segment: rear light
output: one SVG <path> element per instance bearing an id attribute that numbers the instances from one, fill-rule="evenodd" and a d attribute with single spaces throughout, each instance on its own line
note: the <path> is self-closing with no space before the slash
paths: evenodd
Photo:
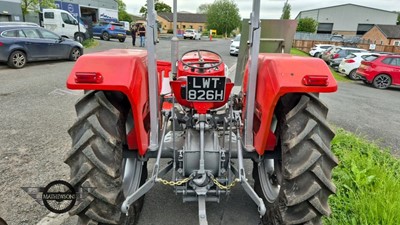
<path id="1" fill-rule="evenodd" d="M 75 75 L 75 82 L 78 83 L 96 83 L 98 84 L 103 82 L 103 77 L 100 73 L 96 72 L 76 72 Z"/>
<path id="2" fill-rule="evenodd" d="M 328 86 L 328 76 L 324 75 L 307 75 L 305 76 L 304 76 L 302 81 L 305 86 Z"/>
<path id="3" fill-rule="evenodd" d="M 110 25 L 112 26 L 108 29 L 110 30 L 114 30 L 115 28 L 115 26 L 114 25 Z"/>
<path id="4" fill-rule="evenodd" d="M 0 47 L 4 45 L 3 42 L 0 42 Z"/>
<path id="5" fill-rule="evenodd" d="M 334 54 L 332 58 L 335 59 L 335 58 L 339 58 L 339 54 L 337 52 L 335 55 Z"/>
<path id="6" fill-rule="evenodd" d="M 352 59 L 348 59 L 344 61 L 347 63 L 354 63 L 356 61 Z"/>

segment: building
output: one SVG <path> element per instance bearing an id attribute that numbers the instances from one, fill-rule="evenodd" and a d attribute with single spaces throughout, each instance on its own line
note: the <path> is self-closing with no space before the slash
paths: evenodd
<path id="1" fill-rule="evenodd" d="M 21 21 L 23 20 L 21 6 L 21 0 L 1 0 L 0 3 L 0 22 L 15 21 Z"/>
<path id="2" fill-rule="evenodd" d="M 400 46 L 400 25 L 376 25 L 370 30 L 364 34 L 362 38 L 376 44 L 387 45 L 391 45 Z"/>
<path id="3" fill-rule="evenodd" d="M 204 31 L 206 28 L 206 23 L 207 19 L 205 14 L 185 13 L 178 13 L 177 20 L 177 29 L 181 30 L 190 29 L 194 29 L 200 32 Z M 172 32 L 173 28 L 173 13 L 160 12 L 157 16 L 157 20 L 160 24 L 163 33 L 165 33 L 169 31 Z"/>
<path id="4" fill-rule="evenodd" d="M 56 8 L 65 10 L 70 12 L 73 16 L 77 17 L 79 16 L 83 19 L 89 20 L 95 23 L 101 19 L 117 21 L 118 19 L 118 3 L 114 0 L 55 0 Z"/>
<path id="5" fill-rule="evenodd" d="M 354 4 L 345 4 L 341 5 L 302 11 L 296 17 L 297 20 L 308 17 L 315 19 L 318 23 L 317 33 L 326 34 L 340 34 L 348 36 L 362 35 L 369 31 L 375 24 L 390 25 L 396 25 L 398 13 Z"/>

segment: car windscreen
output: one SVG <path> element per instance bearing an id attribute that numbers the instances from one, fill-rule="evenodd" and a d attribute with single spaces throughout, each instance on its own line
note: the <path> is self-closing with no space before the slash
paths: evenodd
<path id="1" fill-rule="evenodd" d="M 235 41 L 240 41 L 240 37 L 242 36 L 239 35 L 235 37 L 234 40 Z"/>
<path id="2" fill-rule="evenodd" d="M 327 49 L 331 47 L 332 46 L 320 46 L 320 48 L 325 49 Z"/>
<path id="3" fill-rule="evenodd" d="M 187 30 L 184 32 L 189 33 L 194 33 L 194 30 Z"/>

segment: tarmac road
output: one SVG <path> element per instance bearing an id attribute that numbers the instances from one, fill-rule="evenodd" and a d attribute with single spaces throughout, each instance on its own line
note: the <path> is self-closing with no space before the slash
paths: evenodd
<path id="1" fill-rule="evenodd" d="M 64 153 L 70 148 L 70 140 L 67 131 L 75 120 L 74 103 L 82 95 L 82 91 L 70 91 L 65 88 L 65 81 L 74 63 L 66 61 L 54 61 L 52 62 L 30 63 L 25 68 L 18 70 L 10 69 L 5 65 L 0 65 L 0 216 L 7 221 L 9 225 L 36 224 L 50 212 L 34 201 L 21 187 L 42 187 L 54 180 L 60 179 L 69 180 L 69 169 L 63 162 Z M 330 109 L 329 119 L 332 124 L 366 135 L 373 140 L 381 140 L 382 145 L 391 146 L 399 151 L 400 142 L 398 136 L 400 124 L 400 88 L 393 88 L 386 90 L 377 90 L 355 82 L 339 83 L 339 91 L 334 94 L 325 94 L 321 97 L 328 105 Z M 182 197 L 173 195 L 172 188 L 158 185 L 147 194 L 142 214 L 139 221 L 138 225 L 159 224 L 173 224 L 182 225 L 198 223 L 197 208 L 197 203 L 182 203 Z M 220 204 L 214 203 L 207 203 L 208 221 L 212 224 L 258 224 L 258 213 L 255 205 L 240 186 L 235 186 L 229 198 L 223 198 Z M 228 67 L 234 66 L 237 58 L 229 56 L 229 40 L 205 41 L 184 40 L 180 44 L 180 52 L 195 48 L 209 49 L 220 53 Z M 99 40 L 100 46 L 85 51 L 90 52 L 114 48 L 131 48 L 131 39 L 128 38 L 125 43 L 119 43 L 116 39 L 109 42 Z M 157 48 L 157 55 L 159 59 L 170 60 L 170 43 L 162 39 Z M 71 225 L 76 223 L 76 217 L 72 217 L 55 224 Z M 247 174 L 252 172 L 248 166 Z"/>

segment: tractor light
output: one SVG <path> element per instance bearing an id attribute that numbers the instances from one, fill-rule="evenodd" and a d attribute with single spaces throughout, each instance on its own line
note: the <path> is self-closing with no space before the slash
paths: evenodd
<path id="1" fill-rule="evenodd" d="M 98 84 L 103 82 L 103 77 L 100 73 L 96 72 L 76 72 L 75 77 L 75 82 L 78 83 L 96 83 Z"/>
<path id="2" fill-rule="evenodd" d="M 328 86 L 328 76 L 324 75 L 307 75 L 305 76 L 304 76 L 302 81 L 305 86 Z"/>

